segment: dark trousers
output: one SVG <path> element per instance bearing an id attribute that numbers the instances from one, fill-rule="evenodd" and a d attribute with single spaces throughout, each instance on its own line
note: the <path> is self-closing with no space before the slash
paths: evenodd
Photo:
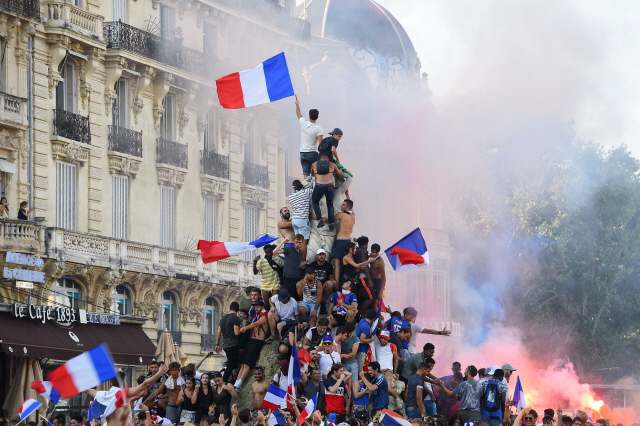
<path id="1" fill-rule="evenodd" d="M 283 285 L 289 292 L 290 297 L 294 298 L 297 302 L 301 300 L 301 296 L 298 295 L 296 286 L 298 282 L 299 282 L 301 278 L 289 278 L 285 277 L 283 280 Z"/>
<path id="2" fill-rule="evenodd" d="M 227 359 L 227 364 L 223 376 L 223 382 L 227 384 L 231 376 L 234 369 L 237 368 L 239 359 L 239 346 L 231 346 L 233 347 L 223 348 L 225 352 Z"/>
<path id="3" fill-rule="evenodd" d="M 335 189 L 331 183 L 328 184 L 316 184 L 313 190 L 312 197 L 312 204 L 316 218 L 317 220 L 322 221 L 322 216 L 320 206 L 319 204 L 323 196 L 326 198 L 328 219 L 329 224 L 334 224 L 334 207 L 333 209 L 334 193 Z"/>

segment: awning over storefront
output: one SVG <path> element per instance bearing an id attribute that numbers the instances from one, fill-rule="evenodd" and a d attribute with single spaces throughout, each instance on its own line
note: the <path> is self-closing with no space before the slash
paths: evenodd
<path id="1" fill-rule="evenodd" d="M 91 349 L 103 343 L 107 344 L 115 363 L 126 365 L 146 365 L 154 358 L 156 347 L 147 336 L 140 325 L 123 323 L 119 325 L 93 324 L 85 324 L 75 323 L 68 327 L 49 321 L 44 323 L 14 317 L 8 314 L 0 314 L 0 343 L 5 353 L 16 356 L 22 356 L 34 358 L 45 358 L 65 361 Z"/>

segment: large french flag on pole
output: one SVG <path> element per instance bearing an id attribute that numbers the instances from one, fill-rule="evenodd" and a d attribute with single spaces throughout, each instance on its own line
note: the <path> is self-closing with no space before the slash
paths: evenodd
<path id="1" fill-rule="evenodd" d="M 238 109 L 276 101 L 287 97 L 294 96 L 294 92 L 284 52 L 262 62 L 254 69 L 234 73 L 216 80 L 217 92 L 221 106 L 228 109 Z"/>
<path id="2" fill-rule="evenodd" d="M 293 410 L 293 402 L 296 398 L 296 394 L 295 389 L 296 384 L 302 380 L 301 372 L 298 358 L 297 349 L 297 345 L 294 344 L 292 347 L 292 352 L 289 365 L 288 374 L 288 382 L 287 399 L 286 404 L 289 409 Z"/>
<path id="3" fill-rule="evenodd" d="M 48 381 L 35 381 L 31 383 L 31 389 L 35 390 L 39 394 L 43 397 L 49 400 L 52 404 L 57 404 L 60 398 L 60 394 L 54 389 L 52 383 Z"/>
<path id="4" fill-rule="evenodd" d="M 51 382 L 54 389 L 60 394 L 63 399 L 69 398 L 85 390 L 95 387 L 108 380 L 115 378 L 117 374 L 112 358 L 106 344 L 103 344 L 95 348 L 71 359 L 50 373 L 47 378 Z"/>
<path id="5" fill-rule="evenodd" d="M 286 391 L 272 384 L 271 384 L 264 398 L 260 408 L 269 410 L 273 411 L 277 410 L 280 406 L 283 400 L 286 396 Z"/>
<path id="6" fill-rule="evenodd" d="M 426 244 L 419 228 L 417 228 L 404 237 L 385 251 L 388 259 L 395 272 L 408 270 L 423 266 L 429 265 L 429 257 Z"/>
<path id="7" fill-rule="evenodd" d="M 254 241 L 250 242 L 223 242 L 199 240 L 197 248 L 201 251 L 201 256 L 204 264 L 210 263 L 236 255 L 245 253 L 262 247 L 275 241 L 278 237 L 272 237 L 268 235 L 265 235 Z"/>
<path id="8" fill-rule="evenodd" d="M 527 407 L 524 392 L 518 375 L 515 389 L 513 395 L 513 402 L 516 406 L 516 413 L 519 414 L 523 409 Z"/>

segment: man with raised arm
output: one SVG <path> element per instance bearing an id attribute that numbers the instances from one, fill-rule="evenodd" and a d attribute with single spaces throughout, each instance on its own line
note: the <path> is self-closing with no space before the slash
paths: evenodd
<path id="1" fill-rule="evenodd" d="M 309 120 L 306 120 L 303 116 L 300 109 L 299 101 L 296 98 L 296 114 L 300 123 L 301 127 L 300 159 L 305 179 L 310 174 L 311 166 L 317 159 L 318 155 L 317 145 L 322 141 L 323 133 L 323 129 L 316 122 L 319 116 L 319 112 L 316 108 L 309 111 Z"/>

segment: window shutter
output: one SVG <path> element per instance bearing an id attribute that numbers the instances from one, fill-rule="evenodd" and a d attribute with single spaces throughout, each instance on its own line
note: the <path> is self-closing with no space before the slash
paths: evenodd
<path id="1" fill-rule="evenodd" d="M 207 241 L 215 241 L 217 238 L 216 213 L 217 215 L 217 199 L 214 197 L 206 196 L 204 199 L 205 208 L 204 217 L 204 239 Z"/>
<path id="2" fill-rule="evenodd" d="M 245 215 L 244 226 L 244 242 L 250 242 L 256 240 L 258 236 L 258 229 L 259 209 L 255 206 L 250 206 L 246 206 L 244 211 Z M 248 252 L 244 254 L 244 260 L 248 262 L 252 260 L 255 255 L 255 252 Z"/>
<path id="3" fill-rule="evenodd" d="M 127 7 L 126 0 L 113 0 L 112 5 L 112 20 L 118 22 L 116 21 L 121 21 L 125 23 L 127 22 Z"/>
<path id="4" fill-rule="evenodd" d="M 65 86 L 66 106 L 66 110 L 70 112 L 76 112 L 75 105 L 76 84 L 75 83 L 75 67 L 71 64 L 66 62 L 65 67 L 65 78 L 66 82 Z"/>
<path id="5" fill-rule="evenodd" d="M 128 229 L 127 225 L 128 213 L 128 176 L 117 175 L 113 175 L 113 193 L 112 197 L 113 215 L 113 237 L 120 239 L 127 239 L 127 235 Z"/>
<path id="6" fill-rule="evenodd" d="M 166 247 L 173 248 L 175 244 L 175 191 L 173 187 L 161 186 L 161 246 Z"/>
<path id="7" fill-rule="evenodd" d="M 57 187 L 56 194 L 56 226 L 62 228 L 72 230 L 76 230 L 76 206 L 77 200 L 76 169 L 76 165 L 62 162 L 56 162 L 56 183 Z"/>

